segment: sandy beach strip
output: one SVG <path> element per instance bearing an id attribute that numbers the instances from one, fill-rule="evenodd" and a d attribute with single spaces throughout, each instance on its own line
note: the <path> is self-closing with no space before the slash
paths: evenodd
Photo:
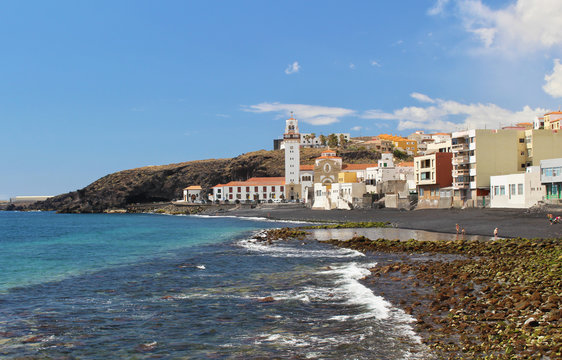
<path id="1" fill-rule="evenodd" d="M 359 222 L 374 221 L 390 222 L 391 226 L 403 229 L 412 229 L 454 234 L 456 233 L 456 223 L 464 230 L 467 235 L 493 236 L 494 229 L 498 227 L 498 236 L 502 237 L 543 238 L 562 238 L 562 224 L 551 225 L 547 219 L 545 211 L 531 211 L 524 209 L 430 209 L 407 211 L 403 211 L 395 209 L 378 209 L 336 210 L 325 211 L 299 207 L 286 207 L 280 206 L 249 209 L 237 209 L 220 214 L 245 217 L 263 217 L 275 220 L 288 220 L 334 222 Z"/>

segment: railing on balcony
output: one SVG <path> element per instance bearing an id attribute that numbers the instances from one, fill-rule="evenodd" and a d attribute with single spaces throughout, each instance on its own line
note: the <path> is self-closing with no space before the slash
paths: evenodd
<path id="1" fill-rule="evenodd" d="M 453 164 L 457 165 L 459 164 L 468 163 L 469 161 L 469 156 L 457 156 L 453 157 Z"/>
<path id="2" fill-rule="evenodd" d="M 469 150 L 469 144 L 467 143 L 461 143 L 453 145 L 452 146 L 452 150 L 455 151 L 462 151 Z"/>
<path id="3" fill-rule="evenodd" d="M 453 176 L 466 175 L 470 175 L 470 169 L 456 169 L 458 170 L 453 170 Z"/>

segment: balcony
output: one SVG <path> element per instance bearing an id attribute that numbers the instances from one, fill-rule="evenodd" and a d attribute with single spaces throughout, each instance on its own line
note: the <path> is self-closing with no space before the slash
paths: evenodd
<path id="1" fill-rule="evenodd" d="M 453 176 L 456 177 L 460 175 L 463 176 L 469 176 L 470 174 L 470 170 L 468 169 L 456 169 L 458 170 L 453 170 Z"/>
<path id="2" fill-rule="evenodd" d="M 460 143 L 458 144 L 452 145 L 452 150 L 455 151 L 465 151 L 469 150 L 469 144 L 467 143 Z"/>
<path id="3" fill-rule="evenodd" d="M 455 180 L 453 183 L 453 187 L 457 189 L 468 189 L 470 186 L 470 182 L 466 181 L 458 182 Z"/>
<path id="4" fill-rule="evenodd" d="M 454 156 L 452 161 L 454 165 L 466 164 L 469 163 L 469 156 L 465 155 L 466 156 Z"/>

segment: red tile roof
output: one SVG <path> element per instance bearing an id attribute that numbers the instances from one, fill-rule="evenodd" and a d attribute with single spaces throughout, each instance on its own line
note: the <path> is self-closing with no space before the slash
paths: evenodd
<path id="1" fill-rule="evenodd" d="M 300 170 L 303 171 L 309 171 L 314 170 L 314 165 L 300 165 Z"/>
<path id="2" fill-rule="evenodd" d="M 235 186 L 262 186 L 285 185 L 285 177 L 254 177 L 244 181 L 232 181 L 228 183 L 223 185 L 218 185 L 214 187 Z"/>

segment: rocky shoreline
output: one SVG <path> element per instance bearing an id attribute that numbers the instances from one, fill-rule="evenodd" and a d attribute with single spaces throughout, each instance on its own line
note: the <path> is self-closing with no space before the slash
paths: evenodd
<path id="1" fill-rule="evenodd" d="M 424 257 L 406 256 L 393 263 L 371 269 L 371 275 L 366 281 L 376 288 L 378 282 L 392 281 L 404 286 L 410 291 L 409 296 L 404 297 L 396 304 L 417 319 L 415 327 L 428 346 L 436 351 L 440 358 L 451 359 L 461 358 L 532 359 L 553 359 L 562 357 L 562 323 L 561 319 L 562 265 L 562 242 L 557 239 L 505 239 L 486 242 L 470 241 L 431 242 L 425 241 L 371 240 L 360 236 L 346 241 L 332 240 L 328 243 L 365 252 L 381 252 L 397 254 L 422 254 Z"/>
<path id="2" fill-rule="evenodd" d="M 387 253 L 386 260 L 370 270 L 372 274 L 364 279 L 365 284 L 373 288 L 395 305 L 416 318 L 415 328 L 427 346 L 433 350 L 437 358 L 444 359 L 475 358 L 498 359 L 562 359 L 562 241 L 558 239 L 502 239 L 487 241 L 429 241 L 371 240 L 360 235 L 348 240 L 329 240 L 324 242 L 340 247 L 350 248 L 366 253 Z M 262 235 L 264 241 L 304 237 L 303 229 L 278 229 Z M 385 289 L 390 290 L 391 296 L 384 294 Z"/>

